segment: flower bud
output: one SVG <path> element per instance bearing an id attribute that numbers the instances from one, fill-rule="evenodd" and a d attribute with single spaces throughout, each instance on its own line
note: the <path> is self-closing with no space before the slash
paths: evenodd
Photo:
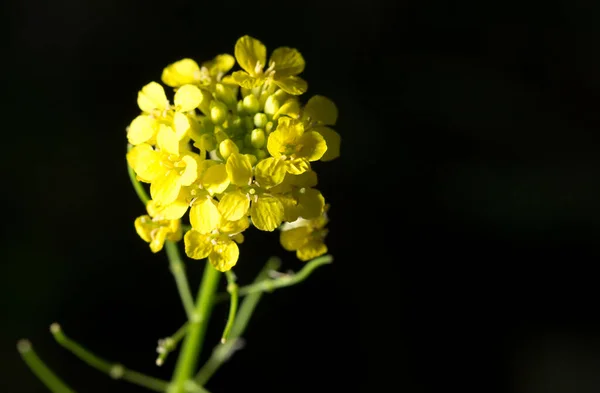
<path id="1" fill-rule="evenodd" d="M 252 94 L 251 94 L 244 97 L 243 102 L 243 106 L 246 112 L 250 114 L 252 114 L 256 113 L 259 109 L 259 102 L 257 98 Z"/>
<path id="2" fill-rule="evenodd" d="M 264 113 L 270 116 L 271 117 L 278 111 L 280 107 L 280 103 L 279 102 L 274 95 L 272 95 L 267 98 L 264 108 Z"/>
<path id="3" fill-rule="evenodd" d="M 257 128 L 252 131 L 251 136 L 251 145 L 256 148 L 262 148 L 264 145 L 266 140 L 265 133 L 262 129 L 258 128 Z"/>
<path id="4" fill-rule="evenodd" d="M 219 144 L 219 152 L 221 156 L 222 156 L 224 160 L 227 160 L 229 156 L 233 153 L 239 153 L 239 149 L 237 145 L 230 139 L 226 139 Z"/>
<path id="5" fill-rule="evenodd" d="M 220 83 L 217 83 L 215 89 L 217 98 L 228 106 L 233 108 L 237 105 L 236 101 L 236 97 L 233 90 L 231 88 Z"/>
<path id="6" fill-rule="evenodd" d="M 228 112 L 227 108 L 225 104 L 217 100 L 213 100 L 210 105 L 210 118 L 214 124 L 222 124 L 226 120 Z"/>
<path id="7" fill-rule="evenodd" d="M 263 128 L 267 124 L 268 120 L 267 116 L 263 113 L 256 113 L 253 118 L 254 126 L 258 128 Z"/>

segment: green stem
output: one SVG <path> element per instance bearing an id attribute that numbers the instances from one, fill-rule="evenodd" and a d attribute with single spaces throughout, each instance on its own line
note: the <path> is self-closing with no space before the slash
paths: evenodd
<path id="1" fill-rule="evenodd" d="M 235 320 L 237 311 L 238 303 L 238 287 L 235 281 L 236 281 L 234 273 L 230 270 L 225 273 L 228 283 L 227 290 L 230 295 L 230 305 L 228 319 L 224 330 L 222 335 L 221 342 L 224 344 L 227 340 L 231 329 Z"/>
<path id="2" fill-rule="evenodd" d="M 146 191 L 141 183 L 138 179 L 133 169 L 129 164 L 127 164 L 128 172 L 129 177 L 133 187 L 141 202 L 146 206 L 150 199 Z M 133 146 L 129 143 L 127 146 L 127 151 L 129 152 Z"/>
<path id="3" fill-rule="evenodd" d="M 186 322 L 172 335 L 163 339 L 159 340 L 159 355 L 156 361 L 156 366 L 162 366 L 170 352 L 174 351 L 178 343 L 184 338 L 186 333 L 187 333 L 188 323 Z"/>
<path id="4" fill-rule="evenodd" d="M 214 303 L 213 298 L 217 288 L 218 282 L 221 274 L 207 261 L 205 267 L 197 299 L 194 317 L 189 320 L 188 327 L 188 332 L 184 341 L 182 347 L 175 369 L 171 385 L 168 392 L 171 393 L 184 393 L 186 386 L 191 378 L 197 363 L 202 346 L 209 319 Z"/>
<path id="5" fill-rule="evenodd" d="M 231 355 L 239 344 L 239 338 L 243 333 L 257 305 L 263 294 L 262 292 L 256 292 L 247 296 L 243 301 L 239 309 L 230 333 L 230 339 L 224 344 L 218 345 L 213 351 L 211 356 L 197 374 L 195 380 L 201 386 L 205 385 L 212 376 Z M 281 261 L 274 257 L 269 259 L 254 281 L 259 282 L 267 278 L 270 272 L 279 268 Z"/>
<path id="6" fill-rule="evenodd" d="M 74 393 L 74 391 L 69 387 L 44 364 L 34 351 L 31 344 L 28 340 L 20 340 L 17 344 L 17 348 L 22 358 L 31 370 L 43 383 L 52 393 Z"/>
<path id="7" fill-rule="evenodd" d="M 329 255 L 325 255 L 314 259 L 306 263 L 306 265 L 298 272 L 294 274 L 286 274 L 273 280 L 268 278 L 259 282 L 246 286 L 240 288 L 238 292 L 239 296 L 242 296 L 258 292 L 264 292 L 271 291 L 275 289 L 294 285 L 301 282 L 307 278 L 314 270 L 320 266 L 331 263 L 333 261 L 333 257 Z"/>
<path id="8" fill-rule="evenodd" d="M 195 311 L 194 301 L 189 286 L 185 271 L 185 266 L 180 255 L 177 244 L 171 241 L 165 241 L 165 247 L 170 265 L 170 269 L 175 279 L 178 291 L 189 321 L 191 318 Z"/>
<path id="9" fill-rule="evenodd" d="M 165 392 L 168 386 L 168 382 L 157 378 L 151 377 L 129 369 L 117 363 L 111 363 L 90 352 L 79 344 L 66 336 L 63 332 L 61 326 L 57 323 L 53 323 L 50 328 L 51 332 L 58 344 L 65 348 L 88 365 L 108 375 L 114 379 L 121 379 L 157 392 Z"/>

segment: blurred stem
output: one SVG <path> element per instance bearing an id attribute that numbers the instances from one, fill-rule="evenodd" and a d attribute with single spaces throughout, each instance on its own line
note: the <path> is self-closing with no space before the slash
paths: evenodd
<path id="1" fill-rule="evenodd" d="M 43 383 L 52 393 L 75 393 L 72 389 L 65 384 L 62 380 L 47 367 L 34 351 L 31 344 L 28 340 L 20 340 L 17 344 L 17 348 L 22 358 L 31 370 Z"/>
<path id="2" fill-rule="evenodd" d="M 233 352 L 239 344 L 238 340 L 243 333 L 263 293 L 257 292 L 247 296 L 243 301 L 240 307 L 230 332 L 229 340 L 225 343 L 217 345 L 208 360 L 200 370 L 196 376 L 195 380 L 200 385 L 204 386 L 225 361 L 227 361 Z M 268 277 L 270 271 L 276 270 L 280 267 L 281 262 L 278 258 L 274 257 L 269 259 L 254 281 L 256 284 Z"/>
<path id="3" fill-rule="evenodd" d="M 214 303 L 213 298 L 216 291 L 218 282 L 221 274 L 207 261 L 206 261 L 202 280 L 196 302 L 195 313 L 188 323 L 187 335 L 183 343 L 173 376 L 172 383 L 169 389 L 169 393 L 184 393 L 186 386 L 189 382 L 195 369 L 202 346 L 209 319 Z"/>
<path id="4" fill-rule="evenodd" d="M 146 206 L 150 199 L 146 191 L 141 183 L 137 178 L 133 169 L 127 162 L 127 167 L 130 180 L 135 191 L 143 205 Z M 133 146 L 129 143 L 127 146 L 127 151 L 129 152 Z"/>
<path id="5" fill-rule="evenodd" d="M 177 244 L 171 241 L 166 241 L 165 244 L 166 251 L 170 265 L 170 269 L 175 279 L 178 291 L 189 321 L 191 319 L 195 311 L 194 301 L 190 290 L 185 270 L 185 266 L 180 255 Z"/>
<path id="6" fill-rule="evenodd" d="M 239 296 L 242 296 L 254 293 L 271 291 L 275 289 L 289 286 L 297 284 L 303 281 L 317 268 L 323 265 L 331 263 L 334 258 L 330 255 L 326 255 L 314 259 L 306 263 L 306 265 L 298 272 L 294 274 L 285 274 L 280 277 L 274 279 L 268 278 L 247 286 L 241 287 L 238 292 Z"/>
<path id="7" fill-rule="evenodd" d="M 175 350 L 178 343 L 184 338 L 186 333 L 187 333 L 188 323 L 186 322 L 172 335 L 161 340 L 163 342 L 162 346 L 159 343 L 159 347 L 162 347 L 162 353 L 160 351 L 155 365 L 159 366 L 163 365 L 169 353 Z"/>
<path id="8" fill-rule="evenodd" d="M 230 305 L 228 319 L 224 330 L 222 335 L 221 342 L 224 344 L 227 340 L 231 329 L 235 320 L 237 311 L 238 303 L 238 287 L 236 283 L 236 279 L 234 273 L 230 270 L 225 273 L 228 283 L 227 290 L 230 295 Z"/>
<path id="9" fill-rule="evenodd" d="M 111 363 L 90 352 L 79 344 L 67 337 L 63 332 L 61 326 L 57 323 L 53 323 L 50 328 L 51 332 L 58 343 L 77 357 L 90 366 L 108 375 L 114 379 L 121 379 L 157 392 L 165 392 L 168 386 L 168 382 L 160 379 L 148 376 L 126 368 L 122 365 L 115 363 Z"/>

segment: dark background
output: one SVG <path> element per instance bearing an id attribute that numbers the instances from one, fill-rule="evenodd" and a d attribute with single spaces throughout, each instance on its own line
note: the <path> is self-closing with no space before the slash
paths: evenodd
<path id="1" fill-rule="evenodd" d="M 336 260 L 302 284 L 264 297 L 246 333 L 247 344 L 206 386 L 214 393 L 244 390 L 269 392 L 482 391 L 526 393 L 600 392 L 600 334 L 597 269 L 600 226 L 600 119 L 597 108 L 600 96 L 599 5 L 581 0 L 544 3 L 533 1 L 495 4 L 369 1 L 337 6 L 319 0 L 296 3 L 228 3 L 228 8 L 215 9 L 215 2 L 30 1 L 8 2 L 8 47 L 3 58 L 2 221 L 0 360 L 0 392 L 33 393 L 46 391 L 19 359 L 14 345 L 20 337 L 30 338 L 41 357 L 78 392 L 142 392 L 140 388 L 112 380 L 81 364 L 53 341 L 47 325 L 59 320 L 67 334 L 108 359 L 168 379 L 175 360 L 173 355 L 162 369 L 154 366 L 156 340 L 174 332 L 185 319 L 164 254 L 154 255 L 136 235 L 131 222 L 144 211 L 130 186 L 125 169 L 125 128 L 137 113 L 136 93 L 144 84 L 159 79 L 164 66 L 186 56 L 202 61 L 232 50 L 236 39 L 247 33 L 263 41 L 270 50 L 282 45 L 297 47 L 306 58 L 309 94 L 323 94 L 335 100 L 341 113 L 336 128 L 343 137 L 341 159 L 317 166 L 321 189 L 332 206 L 328 245 Z M 276 234 L 250 232 L 235 273 L 247 283 L 270 255 L 283 256 L 283 270 L 298 270 L 302 264 L 278 246 Z M 214 316 L 207 343 L 216 343 L 227 309 L 221 306 Z M 202 264 L 190 260 L 188 272 L 194 289 L 198 283 Z"/>

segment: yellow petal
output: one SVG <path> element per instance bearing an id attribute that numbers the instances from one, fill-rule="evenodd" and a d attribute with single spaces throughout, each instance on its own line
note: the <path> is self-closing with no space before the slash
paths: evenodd
<path id="1" fill-rule="evenodd" d="M 296 253 L 298 258 L 303 261 L 308 261 L 325 254 L 328 250 L 326 245 L 322 241 L 317 239 L 313 239 L 305 244 L 305 245 L 298 249 Z"/>
<path id="2" fill-rule="evenodd" d="M 173 202 L 167 205 L 159 205 L 155 200 L 150 200 L 147 205 L 146 208 L 150 216 L 156 219 L 161 220 L 175 220 L 179 219 L 183 217 L 187 211 L 189 204 L 184 197 L 182 199 L 181 194 L 185 194 L 183 188 L 180 192 L 180 196 Z"/>
<path id="3" fill-rule="evenodd" d="M 220 54 L 213 59 L 202 64 L 205 67 L 209 70 L 209 74 L 213 77 L 226 73 L 235 65 L 235 61 L 234 57 L 228 54 Z"/>
<path id="4" fill-rule="evenodd" d="M 198 177 L 198 159 L 190 154 L 187 155 L 184 155 L 181 159 L 180 163 L 186 164 L 185 165 L 184 169 L 180 171 L 179 176 L 180 174 L 180 180 L 181 185 L 185 186 L 189 186 L 195 182 Z"/>
<path id="5" fill-rule="evenodd" d="M 141 181 L 149 183 L 158 176 L 163 173 L 163 169 L 160 163 L 160 153 L 154 150 L 150 145 L 143 143 L 132 148 L 126 155 L 128 163 L 134 171 L 139 179 Z"/>
<path id="6" fill-rule="evenodd" d="M 236 264 L 239 257 L 239 249 L 236 243 L 228 239 L 225 241 L 220 241 L 214 246 L 212 251 L 209 256 L 209 262 L 214 266 L 216 270 L 223 272 L 230 270 Z"/>
<path id="7" fill-rule="evenodd" d="M 284 211 L 284 221 L 289 222 L 293 222 L 297 220 L 300 216 L 300 211 L 297 200 L 293 196 L 289 194 L 275 194 L 274 196 L 278 198 L 282 204 Z"/>
<path id="8" fill-rule="evenodd" d="M 300 106 L 297 99 L 293 98 L 295 99 L 290 99 L 285 102 L 276 112 L 273 116 L 273 120 L 277 120 L 279 117 L 284 115 L 296 119 L 300 117 Z"/>
<path id="9" fill-rule="evenodd" d="M 169 227 L 159 227 L 151 232 L 152 238 L 149 245 L 152 252 L 155 253 L 159 252 L 163 247 L 169 233 Z"/>
<path id="10" fill-rule="evenodd" d="M 294 251 L 305 245 L 310 239 L 309 236 L 311 232 L 310 228 L 306 226 L 300 226 L 292 229 L 281 232 L 280 237 L 280 242 L 283 248 L 288 251 Z"/>
<path id="11" fill-rule="evenodd" d="M 273 157 L 269 157 L 261 161 L 256 165 L 255 172 L 255 179 L 261 187 L 268 189 L 278 185 L 283 181 L 286 173 L 286 166 L 282 160 Z"/>
<path id="12" fill-rule="evenodd" d="M 338 115 L 338 110 L 334 102 L 326 97 L 319 95 L 315 95 L 309 99 L 304 108 L 303 117 L 306 121 L 314 122 L 325 125 L 335 125 Z"/>
<path id="13" fill-rule="evenodd" d="M 175 94 L 174 101 L 176 107 L 178 111 L 185 112 L 190 111 L 198 107 L 203 99 L 203 96 L 199 88 L 193 85 L 188 84 L 183 86 L 179 88 Z"/>
<path id="14" fill-rule="evenodd" d="M 325 205 L 325 201 L 323 196 L 318 190 L 311 188 L 302 189 L 298 197 L 298 201 L 300 209 L 300 216 L 305 219 L 311 219 L 319 217 L 322 213 Z"/>
<path id="15" fill-rule="evenodd" d="M 269 63 L 269 67 L 275 62 L 274 69 L 277 75 L 282 76 L 291 76 L 300 74 L 305 69 L 305 63 L 304 59 L 299 51 L 293 48 L 285 47 L 279 47 L 273 51 Z"/>
<path id="16" fill-rule="evenodd" d="M 152 219 L 147 215 L 138 217 L 134 222 L 134 225 L 137 233 L 144 241 L 149 243 L 151 240 L 150 232 L 152 229 Z"/>
<path id="17" fill-rule="evenodd" d="M 296 76 L 289 76 L 278 78 L 276 74 L 273 80 L 274 83 L 287 93 L 293 95 L 301 95 L 307 91 L 307 82 L 301 78 Z"/>
<path id="18" fill-rule="evenodd" d="M 286 167 L 287 172 L 294 175 L 299 175 L 311 169 L 309 161 L 305 158 L 296 158 L 296 159 L 285 161 Z"/>
<path id="19" fill-rule="evenodd" d="M 163 151 L 169 154 L 179 155 L 179 139 L 176 133 L 171 127 L 161 123 L 157 136 L 157 146 Z"/>
<path id="20" fill-rule="evenodd" d="M 259 230 L 268 231 L 273 231 L 280 225 L 284 217 L 284 211 L 283 206 L 278 199 L 268 194 L 263 194 L 258 197 L 251 207 L 251 217 L 253 225 Z"/>
<path id="21" fill-rule="evenodd" d="M 250 203 L 249 197 L 245 194 L 239 191 L 234 191 L 225 193 L 219 202 L 218 209 L 221 214 L 226 220 L 233 221 L 239 220 L 243 218 L 247 213 L 249 209 Z"/>
<path id="22" fill-rule="evenodd" d="M 209 167 L 204 173 L 202 179 L 202 183 L 205 189 L 212 194 L 219 194 L 223 192 L 229 186 L 230 182 L 227 172 L 225 164 L 218 164 Z"/>
<path id="23" fill-rule="evenodd" d="M 266 47 L 258 40 L 247 35 L 238 39 L 235 45 L 234 51 L 235 57 L 239 65 L 248 73 L 253 76 L 262 71 L 262 70 L 266 63 Z"/>
<path id="24" fill-rule="evenodd" d="M 240 233 L 246 230 L 249 226 L 249 221 L 247 217 L 242 217 L 240 220 L 230 221 L 222 217 L 221 223 L 219 225 L 219 233 L 224 234 L 231 235 Z"/>
<path id="25" fill-rule="evenodd" d="M 309 170 L 299 175 L 289 175 L 290 181 L 294 186 L 301 187 L 314 187 L 318 184 L 316 171 Z"/>
<path id="26" fill-rule="evenodd" d="M 166 96 L 165 92 L 162 86 L 155 82 L 151 82 L 142 88 L 142 90 L 138 94 L 138 98 L 137 100 L 139 108 L 143 111 L 147 113 L 152 113 L 156 109 L 161 111 L 167 108 L 168 104 L 168 100 Z"/>
<path id="27" fill-rule="evenodd" d="M 209 235 L 204 235 L 192 229 L 185 234 L 184 238 L 185 252 L 187 256 L 193 259 L 202 259 L 207 257 L 211 253 L 212 249 L 211 239 Z"/>
<path id="28" fill-rule="evenodd" d="M 192 84 L 197 82 L 200 69 L 197 63 L 193 59 L 185 58 L 170 65 L 163 70 L 162 79 L 163 83 L 171 87 L 178 87 L 187 84 Z"/>
<path id="29" fill-rule="evenodd" d="M 181 188 L 181 184 L 179 181 L 179 175 L 176 170 L 169 170 L 154 178 L 151 184 L 150 191 L 152 197 L 158 204 L 167 205 L 176 200 Z"/>
<path id="30" fill-rule="evenodd" d="M 247 89 L 251 89 L 263 85 L 265 80 L 264 78 L 256 77 L 250 75 L 244 71 L 236 71 L 231 74 L 231 80 L 242 87 Z"/>
<path id="31" fill-rule="evenodd" d="M 189 216 L 192 227 L 200 233 L 205 234 L 210 232 L 217 228 L 221 220 L 221 216 L 216 203 L 212 198 L 198 198 L 192 205 Z"/>
<path id="32" fill-rule="evenodd" d="M 177 137 L 180 141 L 187 136 L 188 132 L 191 128 L 191 119 L 186 115 L 180 112 L 176 112 L 174 116 L 173 121 L 173 128 Z"/>
<path id="33" fill-rule="evenodd" d="M 140 115 L 135 118 L 131 123 L 129 127 L 127 132 L 127 136 L 129 143 L 133 145 L 137 145 L 146 142 L 151 139 L 152 139 L 156 131 L 157 127 L 156 121 L 147 115 Z"/>
<path id="34" fill-rule="evenodd" d="M 226 170 L 230 181 L 234 184 L 240 186 L 248 186 L 252 179 L 252 165 L 248 156 L 234 152 L 229 155 L 226 165 Z"/>
<path id="35" fill-rule="evenodd" d="M 269 136 L 267 142 L 267 149 L 271 156 L 277 158 L 281 157 L 285 149 L 285 140 L 283 136 L 281 131 L 275 129 Z"/>
<path id="36" fill-rule="evenodd" d="M 334 130 L 328 127 L 322 126 L 318 126 L 313 128 L 313 130 L 323 136 L 326 143 L 327 149 L 321 158 L 321 161 L 330 161 L 340 156 L 341 135 Z"/>
<path id="37" fill-rule="evenodd" d="M 317 132 L 313 131 L 309 131 L 304 133 L 298 140 L 298 144 L 300 147 L 299 151 L 297 152 L 297 156 L 306 158 L 309 161 L 315 161 L 321 159 L 325 153 L 327 151 L 328 147 L 323 136 Z"/>

